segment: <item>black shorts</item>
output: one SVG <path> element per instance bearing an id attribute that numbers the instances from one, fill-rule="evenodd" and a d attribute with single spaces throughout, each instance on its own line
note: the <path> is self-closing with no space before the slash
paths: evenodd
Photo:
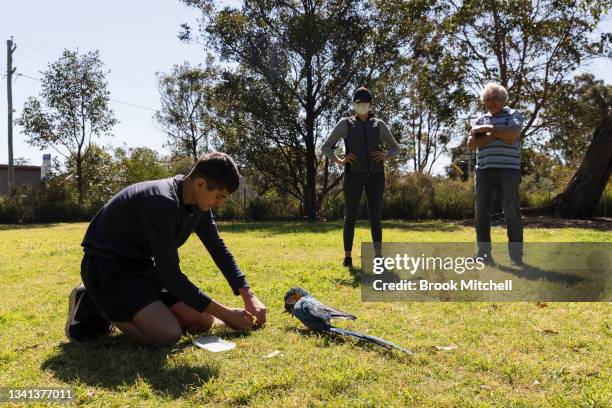
<path id="1" fill-rule="evenodd" d="M 168 308 L 180 300 L 168 292 L 167 292 L 156 278 L 154 268 L 153 261 L 147 261 L 103 258 L 95 255 L 84 255 L 81 265 L 81 276 L 88 293 L 105 318 L 112 322 L 121 322 L 132 321 L 135 314 L 151 303 L 161 300 Z"/>

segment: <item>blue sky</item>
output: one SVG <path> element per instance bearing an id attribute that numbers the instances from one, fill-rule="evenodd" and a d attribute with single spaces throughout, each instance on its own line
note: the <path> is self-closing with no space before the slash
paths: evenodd
<path id="1" fill-rule="evenodd" d="M 114 137 L 101 139 L 101 143 L 119 146 L 125 144 L 131 147 L 147 146 L 163 152 L 164 138 L 152 117 L 155 109 L 159 109 L 159 98 L 155 72 L 169 72 L 172 65 L 186 61 L 196 64 L 203 61 L 204 51 L 199 44 L 188 45 L 179 41 L 177 35 L 183 22 L 195 23 L 197 12 L 176 0 L 139 0 L 121 1 L 111 0 L 100 2 L 68 0 L 48 1 L 21 0 L 5 4 L 0 15 L 0 38 L 2 76 L 6 69 L 6 40 L 12 35 L 17 46 L 13 59 L 18 73 L 34 77 L 40 77 L 40 71 L 45 70 L 48 64 L 59 57 L 63 48 L 78 49 L 82 51 L 99 50 L 101 59 L 111 72 L 107 77 L 112 100 L 111 105 L 120 124 L 113 129 Z M 14 118 L 19 116 L 26 98 L 39 92 L 39 83 L 29 78 L 17 76 L 13 82 L 13 96 Z M 7 163 L 8 155 L 6 78 L 0 80 L 0 163 Z M 41 164 L 43 152 L 26 144 L 20 134 L 20 127 L 14 126 L 14 157 L 26 157 L 35 165 Z"/>
<path id="2" fill-rule="evenodd" d="M 107 77 L 112 100 L 111 105 L 120 123 L 113 130 L 114 137 L 101 140 L 102 144 L 118 146 L 125 144 L 130 147 L 145 146 L 164 152 L 164 136 L 152 118 L 154 111 L 160 107 L 155 72 L 168 72 L 173 65 L 185 61 L 195 64 L 202 63 L 205 53 L 199 44 L 184 44 L 176 38 L 182 22 L 189 22 L 194 25 L 198 15 L 196 11 L 185 6 L 177 0 L 137 0 L 123 1 L 109 0 L 102 2 L 67 0 L 44 1 L 20 0 L 5 4 L 0 15 L 0 39 L 2 76 L 5 72 L 6 40 L 12 35 L 18 48 L 14 54 L 14 64 L 18 73 L 38 78 L 49 62 L 55 61 L 60 55 L 63 48 L 74 49 L 78 47 L 80 51 L 99 50 L 101 59 L 111 72 Z M 13 82 L 13 106 L 16 111 L 14 117 L 19 117 L 26 97 L 38 94 L 39 82 L 18 75 Z M 7 163 L 7 111 L 6 80 L 4 76 L 0 82 L 0 163 Z M 43 152 L 26 144 L 20 134 L 20 127 L 14 126 L 14 156 L 29 159 L 33 165 L 40 165 Z M 581 69 L 592 73 L 612 84 L 612 61 L 601 59 L 591 66 Z M 612 32 L 612 24 L 609 20 L 600 28 Z M 237 4 L 238 0 L 223 2 Z M 51 149 L 45 151 L 56 155 Z"/>

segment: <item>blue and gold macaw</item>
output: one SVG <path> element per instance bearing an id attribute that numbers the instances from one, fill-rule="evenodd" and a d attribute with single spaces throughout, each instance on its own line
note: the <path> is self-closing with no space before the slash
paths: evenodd
<path id="1" fill-rule="evenodd" d="M 308 292 L 302 288 L 294 287 L 287 292 L 284 297 L 284 303 L 285 311 L 291 314 L 297 318 L 307 327 L 313 330 L 337 334 L 350 337 L 386 348 L 395 348 L 411 355 L 414 353 L 389 341 L 373 336 L 332 326 L 329 320 L 334 319 L 357 320 L 354 315 L 332 308 L 321 303 Z"/>

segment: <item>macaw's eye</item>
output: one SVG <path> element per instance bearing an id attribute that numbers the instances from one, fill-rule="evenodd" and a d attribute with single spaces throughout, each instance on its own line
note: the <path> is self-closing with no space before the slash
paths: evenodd
<path id="1" fill-rule="evenodd" d="M 301 297 L 301 295 L 299 293 L 295 293 L 293 296 L 293 297 L 295 300 L 296 303 Z"/>
<path id="2" fill-rule="evenodd" d="M 285 300 L 285 304 L 292 305 L 296 303 L 296 299 L 293 298 L 295 297 L 290 297 Z"/>

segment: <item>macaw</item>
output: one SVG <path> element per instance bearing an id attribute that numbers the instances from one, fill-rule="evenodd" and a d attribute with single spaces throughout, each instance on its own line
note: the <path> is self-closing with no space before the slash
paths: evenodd
<path id="1" fill-rule="evenodd" d="M 299 320 L 307 327 L 313 330 L 347 336 L 386 348 L 388 349 L 392 347 L 411 355 L 414 353 L 389 341 L 377 337 L 332 326 L 329 320 L 333 319 L 356 320 L 354 315 L 333 308 L 323 304 L 302 288 L 298 287 L 293 287 L 284 295 L 284 305 L 286 313 L 290 313 Z"/>

